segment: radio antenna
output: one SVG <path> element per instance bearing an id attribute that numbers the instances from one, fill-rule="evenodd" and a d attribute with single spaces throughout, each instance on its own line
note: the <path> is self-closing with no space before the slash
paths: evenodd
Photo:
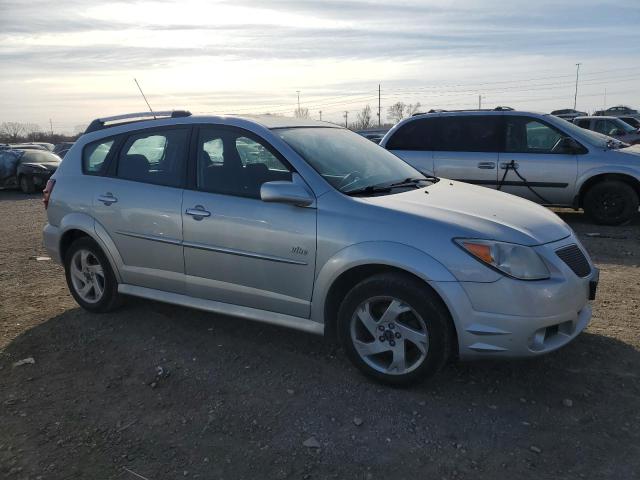
<path id="1" fill-rule="evenodd" d="M 151 107 L 147 99 L 138 82 L 137 79 L 134 78 L 134 80 L 140 92 L 150 111 L 153 116 L 154 119 L 156 119 L 156 116 Z"/>

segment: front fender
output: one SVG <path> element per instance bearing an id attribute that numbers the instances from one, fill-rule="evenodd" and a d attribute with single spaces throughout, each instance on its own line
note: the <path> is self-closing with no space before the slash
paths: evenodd
<path id="1" fill-rule="evenodd" d="M 585 183 L 592 178 L 599 175 L 609 174 L 610 175 L 623 175 L 631 177 L 640 183 L 640 170 L 637 168 L 620 165 L 605 165 L 586 170 L 585 172 L 581 173 L 577 180 L 576 188 L 576 192 L 580 192 Z"/>
<path id="2" fill-rule="evenodd" d="M 394 242 L 382 241 L 380 242 L 365 242 L 352 245 L 339 251 L 326 261 L 319 270 L 314 285 L 311 310 L 311 320 L 321 323 L 325 323 L 324 310 L 328 292 L 335 281 L 341 274 L 355 267 L 366 265 L 383 265 L 397 268 L 413 274 L 427 282 L 457 282 L 456 278 L 439 262 L 425 252 L 410 246 Z"/>

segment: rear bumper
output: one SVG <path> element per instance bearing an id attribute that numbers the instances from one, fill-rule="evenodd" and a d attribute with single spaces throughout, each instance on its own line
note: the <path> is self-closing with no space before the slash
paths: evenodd
<path id="1" fill-rule="evenodd" d="M 47 223 L 43 230 L 43 244 L 45 249 L 48 253 L 50 257 L 58 263 L 62 264 L 62 260 L 60 256 L 60 238 L 61 234 L 59 228 Z"/>

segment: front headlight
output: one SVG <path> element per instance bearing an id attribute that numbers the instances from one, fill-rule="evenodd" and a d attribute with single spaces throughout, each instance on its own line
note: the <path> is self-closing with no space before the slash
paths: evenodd
<path id="1" fill-rule="evenodd" d="M 550 273 L 546 265 L 538 253 L 533 248 L 521 245 L 509 243 L 488 240 L 466 239 L 455 239 L 456 243 L 475 258 L 509 276 L 524 280 L 537 280 L 549 278 Z"/>

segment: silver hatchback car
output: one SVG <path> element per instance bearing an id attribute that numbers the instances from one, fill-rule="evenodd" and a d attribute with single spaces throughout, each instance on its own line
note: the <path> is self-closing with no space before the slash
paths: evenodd
<path id="1" fill-rule="evenodd" d="M 451 356 L 465 359 L 529 357 L 550 352 L 568 343 L 588 325 L 599 273 L 571 229 L 552 212 L 529 201 L 473 185 L 423 175 L 402 160 L 359 135 L 332 124 L 278 117 L 197 117 L 185 112 L 167 112 L 152 120 L 132 121 L 134 115 L 96 120 L 70 150 L 43 193 L 49 221 L 44 229 L 44 244 L 52 256 L 64 265 L 69 288 L 79 305 L 92 312 L 105 312 L 117 306 L 123 295 L 141 297 L 327 335 L 340 341 L 353 363 L 365 373 L 385 383 L 408 383 L 435 373 Z"/>

